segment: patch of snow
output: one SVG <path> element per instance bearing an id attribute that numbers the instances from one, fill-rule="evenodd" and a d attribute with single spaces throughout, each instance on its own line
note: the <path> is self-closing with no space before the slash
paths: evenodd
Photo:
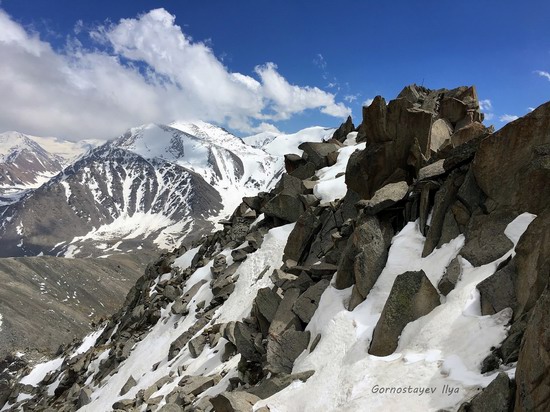
<path id="1" fill-rule="evenodd" d="M 95 345 L 96 341 L 103 332 L 106 326 L 106 325 L 101 328 L 87 335 L 83 340 L 81 344 L 69 358 L 73 358 L 77 356 L 86 352 Z"/>
<path id="2" fill-rule="evenodd" d="M 33 368 L 29 374 L 20 380 L 20 384 L 26 385 L 37 386 L 44 378 L 47 374 L 57 369 L 61 366 L 63 362 L 63 358 L 58 358 L 42 363 L 38 364 Z"/>

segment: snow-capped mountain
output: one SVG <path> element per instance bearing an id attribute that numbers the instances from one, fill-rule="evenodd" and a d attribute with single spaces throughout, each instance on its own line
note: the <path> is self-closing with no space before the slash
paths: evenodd
<path id="1" fill-rule="evenodd" d="M 97 141 L 83 141 L 77 143 L 54 138 L 31 136 L 16 132 L 6 132 L 0 134 L 0 206 L 18 201 L 27 191 L 38 187 L 46 182 L 79 157 L 97 145 Z"/>
<path id="2" fill-rule="evenodd" d="M 333 129 L 311 128 L 293 135 L 280 135 L 272 139 L 265 149 L 254 147 L 223 129 L 204 122 L 189 123 L 175 122 L 169 125 L 150 124 L 132 128 L 121 136 L 90 151 L 39 188 L 27 193 L 20 201 L 0 209 L 1 256 L 16 256 L 45 254 L 70 257 L 101 256 L 120 253 L 173 248 L 186 236 L 188 241 L 201 235 L 203 229 L 212 228 L 216 221 L 229 215 L 240 203 L 242 198 L 267 190 L 275 184 L 283 169 L 283 154 L 287 152 L 302 152 L 296 147 L 305 140 L 321 141 Z"/>

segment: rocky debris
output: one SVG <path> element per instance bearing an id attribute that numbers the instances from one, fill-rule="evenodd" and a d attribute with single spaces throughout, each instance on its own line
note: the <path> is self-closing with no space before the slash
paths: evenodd
<path id="1" fill-rule="evenodd" d="M 387 356 L 394 352 L 397 347 L 399 337 L 402 331 L 407 324 L 429 313 L 440 304 L 440 300 L 439 295 L 423 271 L 416 272 L 406 272 L 397 276 L 391 290 L 379 320 L 374 330 L 371 344 L 369 349 L 369 353 L 376 356 Z"/>
<path id="2" fill-rule="evenodd" d="M 476 288 L 480 291 L 481 309 L 482 315 L 492 315 L 508 307 L 509 308 L 516 308 L 515 286 L 517 274 L 515 264 L 515 260 L 512 261 L 478 284 Z"/>
<path id="3" fill-rule="evenodd" d="M 521 237 L 515 249 L 516 253 L 515 260 L 517 271 L 516 289 L 517 305 L 515 312 L 515 317 L 518 317 L 531 310 L 547 286 L 549 281 L 550 263 L 550 232 L 548 229 L 550 226 L 550 209 L 546 209 L 530 224 L 525 232 Z"/>
<path id="4" fill-rule="evenodd" d="M 247 392 L 239 391 L 233 392 L 224 392 L 210 399 L 211 404 L 212 403 L 214 412 L 248 412 L 252 411 L 252 407 L 260 398 Z"/>
<path id="5" fill-rule="evenodd" d="M 462 268 L 458 257 L 455 257 L 449 264 L 446 269 L 442 277 L 438 283 L 438 289 L 441 294 L 445 296 L 449 294 L 455 287 L 462 274 Z"/>
<path id="6" fill-rule="evenodd" d="M 159 409 L 158 408 L 158 412 L 183 412 L 184 410 L 181 406 L 174 403 L 168 403 L 164 405 Z"/>
<path id="7" fill-rule="evenodd" d="M 476 180 L 483 192 L 501 208 L 507 208 L 539 214 L 547 207 L 550 196 L 550 135 L 548 131 L 550 127 L 550 102 L 542 105 L 532 112 L 514 122 L 508 124 L 497 132 L 484 139 L 477 150 L 473 164 L 473 169 Z"/>
<path id="8" fill-rule="evenodd" d="M 332 139 L 335 140 L 339 141 L 343 143 L 346 139 L 349 133 L 353 132 L 355 129 L 351 115 L 347 117 L 346 122 L 342 123 L 332 136 Z"/>
<path id="9" fill-rule="evenodd" d="M 516 372 L 516 380 L 517 390 L 514 411 L 521 411 L 550 410 L 550 332 L 548 326 L 548 319 L 550 319 L 550 292 L 548 286 L 535 305 L 522 341 Z"/>
<path id="10" fill-rule="evenodd" d="M 361 200 L 356 205 L 357 208 L 362 210 L 367 214 L 375 215 L 405 198 L 409 189 L 407 182 L 390 183 L 377 190 L 373 197 L 368 200 Z"/>
<path id="11" fill-rule="evenodd" d="M 506 373 L 500 372 L 496 378 L 480 393 L 473 398 L 468 402 L 462 404 L 458 411 L 461 412 L 505 412 L 509 410 L 510 403 L 513 398 L 513 391 L 511 383 Z"/>

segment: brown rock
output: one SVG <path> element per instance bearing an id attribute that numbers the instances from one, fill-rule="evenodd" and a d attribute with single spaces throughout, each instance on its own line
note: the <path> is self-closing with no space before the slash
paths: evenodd
<path id="1" fill-rule="evenodd" d="M 498 207 L 508 207 L 515 210 L 538 214 L 547 207 L 550 196 L 550 132 L 550 102 L 542 105 L 534 111 L 519 119 L 505 126 L 497 132 L 489 136 L 482 141 L 476 154 L 473 164 L 473 170 L 477 183 L 486 195 L 497 203 Z"/>

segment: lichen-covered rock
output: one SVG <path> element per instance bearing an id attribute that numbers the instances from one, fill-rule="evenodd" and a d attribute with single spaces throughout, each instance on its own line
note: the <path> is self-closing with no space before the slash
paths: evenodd
<path id="1" fill-rule="evenodd" d="M 398 345 L 398 340 L 404 327 L 409 323 L 429 313 L 440 304 L 439 294 L 423 271 L 416 272 L 406 272 L 396 277 L 380 318 L 374 330 L 371 344 L 369 350 L 370 354 L 378 356 L 387 356 L 394 352 Z"/>

